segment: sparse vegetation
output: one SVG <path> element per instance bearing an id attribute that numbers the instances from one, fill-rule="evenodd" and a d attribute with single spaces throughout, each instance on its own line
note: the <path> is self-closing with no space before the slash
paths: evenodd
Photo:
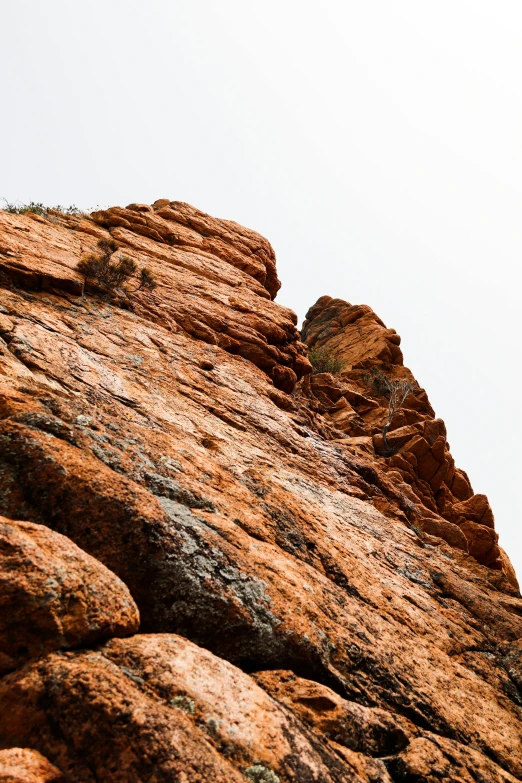
<path id="1" fill-rule="evenodd" d="M 260 764 L 256 764 L 247 768 L 244 772 L 245 778 L 253 783 L 280 783 L 280 778 L 271 770 Z"/>
<path id="2" fill-rule="evenodd" d="M 12 214 L 24 214 L 31 213 L 46 217 L 50 211 L 57 211 L 69 215 L 77 215 L 82 214 L 82 211 L 74 205 L 66 206 L 59 205 L 53 206 L 47 206 L 40 202 L 36 202 L 32 201 L 27 204 L 19 202 L 9 202 L 5 199 L 3 199 L 5 205 L 2 210 Z"/>
<path id="3" fill-rule="evenodd" d="M 179 695 L 170 700 L 170 704 L 177 709 L 181 710 L 181 711 L 191 715 L 195 713 L 195 704 L 194 700 L 184 695 Z"/>
<path id="4" fill-rule="evenodd" d="M 394 417 L 402 407 L 408 395 L 414 392 L 418 387 L 418 383 L 407 380 L 392 380 L 374 366 L 370 373 L 365 373 L 362 377 L 363 381 L 377 393 L 388 400 L 388 406 L 386 419 L 382 429 L 382 433 L 385 449 L 388 454 L 392 454 L 387 438 L 387 434 Z"/>
<path id="5" fill-rule="evenodd" d="M 141 289 L 154 290 L 157 286 L 154 276 L 151 269 L 146 267 L 140 269 L 138 274 L 140 283 L 137 290 Z"/>
<path id="6" fill-rule="evenodd" d="M 312 366 L 312 374 L 324 373 L 339 374 L 343 368 L 344 364 L 340 357 L 336 356 L 334 352 L 325 347 L 320 348 L 312 347 L 308 353 L 308 358 Z"/>
<path id="7" fill-rule="evenodd" d="M 381 396 L 388 398 L 392 391 L 392 381 L 381 371 L 377 367 L 372 367 L 369 373 L 363 373 L 362 378 L 363 382 L 375 392 Z"/>
<path id="8" fill-rule="evenodd" d="M 390 381 L 390 394 L 388 404 L 388 408 L 387 417 L 382 430 L 384 445 L 387 452 L 391 453 L 387 438 L 387 433 L 394 417 L 401 408 L 408 395 L 414 391 L 417 387 L 416 382 L 412 383 L 406 380 Z"/>
<path id="9" fill-rule="evenodd" d="M 102 239 L 97 242 L 98 251 L 83 256 L 76 266 L 77 270 L 89 280 L 106 292 L 111 292 L 120 289 L 126 296 L 141 289 L 152 290 L 157 286 L 153 273 L 148 267 L 139 268 L 134 260 L 126 256 L 113 257 L 119 248 L 118 243 L 112 239 Z M 133 289 L 123 288 L 124 284 L 133 278 L 138 285 Z"/>

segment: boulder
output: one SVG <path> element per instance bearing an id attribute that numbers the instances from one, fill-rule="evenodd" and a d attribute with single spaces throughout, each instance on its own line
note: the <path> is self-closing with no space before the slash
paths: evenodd
<path id="1" fill-rule="evenodd" d="M 402 354 L 398 344 L 401 338 L 392 330 L 387 330 L 383 323 L 367 305 L 353 306 L 339 299 L 324 296 L 307 312 L 302 331 L 303 340 L 311 347 L 321 348 L 328 343 L 328 348 L 335 348 L 335 352 L 344 360 L 347 369 L 371 357 L 376 357 L 385 362 L 402 363 Z M 332 324 L 336 326 L 336 339 L 332 340 L 333 335 Z"/>
<path id="2" fill-rule="evenodd" d="M 66 779 L 58 768 L 53 765 L 39 752 L 31 749 L 15 747 L 0 751 L 0 783 L 66 783 Z"/>
<path id="3" fill-rule="evenodd" d="M 417 738 L 397 757 L 387 760 L 387 766 L 394 780 L 428 783 L 435 781 L 442 783 L 475 783 L 480 780 L 489 783 L 516 783 L 516 778 L 500 769 L 489 759 L 472 747 L 465 748 L 450 740 L 434 736 Z"/>
<path id="4" fill-rule="evenodd" d="M 480 563 L 487 565 L 492 563 L 499 557 L 498 538 L 498 534 L 491 528 L 467 519 L 466 521 L 459 525 L 460 529 L 465 535 L 468 542 L 468 550 L 473 557 Z"/>
<path id="5" fill-rule="evenodd" d="M 438 537 L 442 539 L 454 547 L 460 549 L 465 552 L 469 552 L 468 541 L 464 533 L 459 526 L 440 518 L 423 517 L 419 524 L 424 531 L 430 535 Z"/>
<path id="6" fill-rule="evenodd" d="M 486 496 L 482 494 L 476 494 L 469 498 L 454 505 L 451 512 L 456 518 L 462 517 L 476 523 L 490 528 L 494 528 L 494 519 L 492 511 Z"/>
<path id="7" fill-rule="evenodd" d="M 5 672 L 23 664 L 30 658 L 40 656 L 53 650 L 89 645 L 104 639 L 135 633 L 139 625 L 139 613 L 128 589 L 118 577 L 64 536 L 38 524 L 16 521 L 0 517 L 0 638 L 0 671 Z"/>
<path id="8" fill-rule="evenodd" d="M 298 677 L 291 671 L 277 671 L 256 672 L 255 679 L 271 696 L 291 709 L 303 721 L 319 733 L 327 736 L 337 743 L 369 756 L 380 757 L 392 755 L 400 751 L 408 745 L 409 741 L 408 733 L 416 730 L 395 715 L 380 709 L 364 707 L 356 703 L 345 700 L 325 685 Z"/>
<path id="9" fill-rule="evenodd" d="M 54 653 L 0 680 L 0 746 L 18 744 L 38 746 L 73 782 L 90 783 L 96 781 L 136 783 L 143 781 L 200 783 L 209 780 L 219 783 L 240 783 L 246 780 L 306 780 L 312 783 L 340 783 L 345 780 L 368 783 L 368 779 L 357 776 L 332 750 L 313 741 L 299 720 L 274 700 L 245 673 L 179 636 L 154 634 L 113 641 L 92 652 Z"/>
<path id="10" fill-rule="evenodd" d="M 398 428 L 389 432 L 386 437 L 390 451 L 394 452 L 398 451 L 413 438 L 419 434 L 421 429 L 420 425 L 413 424 Z M 378 453 L 384 453 L 385 449 L 383 435 L 380 433 L 373 436 L 374 444 L 375 448 Z"/>
<path id="11" fill-rule="evenodd" d="M 343 389 L 341 383 L 330 373 L 323 373 L 313 374 L 310 379 L 310 383 L 313 394 L 321 399 L 321 395 L 330 402 L 333 403 L 337 402 L 343 394 Z"/>
<path id="12" fill-rule="evenodd" d="M 449 487 L 453 495 L 459 500 L 466 500 L 473 495 L 473 491 L 467 475 L 462 469 L 455 469 L 453 479 Z"/>

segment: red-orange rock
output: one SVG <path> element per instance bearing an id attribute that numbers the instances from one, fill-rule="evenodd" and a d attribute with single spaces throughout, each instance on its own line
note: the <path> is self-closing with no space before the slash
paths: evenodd
<path id="1" fill-rule="evenodd" d="M 7 750 L 0 750 L 0 783 L 65 783 L 65 776 L 55 767 L 38 751 L 26 748 L 11 748 Z"/>
<path id="2" fill-rule="evenodd" d="M 466 537 L 468 541 L 468 551 L 480 562 L 490 565 L 499 558 L 499 550 L 497 544 L 498 538 L 498 534 L 491 528 L 469 520 L 464 520 L 459 527 Z"/>
<path id="3" fill-rule="evenodd" d="M 462 517 L 476 523 L 487 527 L 494 528 L 494 517 L 487 498 L 485 495 L 477 494 L 466 500 L 455 504 L 450 512 L 457 518 Z"/>
<path id="4" fill-rule="evenodd" d="M 270 299 L 268 249 L 263 242 L 164 200 L 152 206 L 136 204 L 100 217 L 101 222 L 121 221 L 107 229 L 88 217 L 51 216 L 52 221 L 0 214 L 1 246 L 15 254 L 25 277 L 12 274 L 13 255 L 0 257 L 0 339 L 0 513 L 61 532 L 124 581 L 141 612 L 143 636 L 43 656 L 2 677 L 0 688 L 7 709 L 0 713 L 1 747 L 25 744 L 40 750 L 73 782 L 170 780 L 260 780 L 265 783 L 312 780 L 383 782 L 422 775 L 447 782 L 479 769 L 484 781 L 521 776 L 522 599 L 505 565 L 492 547 L 475 558 L 463 550 L 466 522 L 495 537 L 495 530 L 460 514 L 453 523 L 451 508 L 473 496 L 468 480 L 453 464 L 442 423 L 435 418 L 424 390 L 414 389 L 389 432 L 413 425 L 419 432 L 390 457 L 375 454 L 372 437 L 381 432 L 387 401 L 378 372 L 413 382 L 398 353 L 398 336 L 367 309 L 323 299 L 321 324 L 309 322 L 326 345 L 328 333 L 346 347 L 350 367 L 324 386 L 324 400 L 314 395 L 293 315 Z M 130 301 L 91 293 L 75 298 L 59 280 L 72 275 L 79 255 L 110 235 L 142 266 L 151 265 L 160 284 L 155 293 L 140 292 Z M 400 726 L 409 744 L 385 749 L 376 740 L 381 727 Z M 313 701 L 304 706 L 298 692 L 282 685 L 292 675 Z M 328 703 L 338 718 L 336 740 L 329 736 Z M 418 466 L 428 453 L 439 467 L 434 472 Z M 238 729 L 234 742 L 224 741 L 233 716 Z M 436 747 L 422 769 L 418 749 Z M 57 281 L 52 287 L 42 273 L 52 264 Z"/>
<path id="5" fill-rule="evenodd" d="M 500 547 L 498 547 L 499 551 L 499 556 L 502 566 L 502 570 L 506 575 L 511 584 L 519 591 L 519 585 L 516 574 L 512 565 L 505 551 Z"/>
<path id="6" fill-rule="evenodd" d="M 245 781 L 307 780 L 313 783 L 339 783 L 348 779 L 358 783 L 369 779 L 351 775 L 352 770 L 329 748 L 314 741 L 299 720 L 270 697 L 244 672 L 180 637 L 156 634 L 114 641 L 94 652 L 54 654 L 0 680 L 0 698 L 5 709 L 0 717 L 0 743 L 30 743 L 39 746 L 70 780 L 139 781 Z"/>
<path id="7" fill-rule="evenodd" d="M 469 551 L 468 544 L 468 540 L 459 526 L 440 518 L 425 517 L 420 521 L 420 525 L 423 530 L 430 535 L 439 537 L 449 543 L 450 545 L 467 552 Z"/>
<path id="8" fill-rule="evenodd" d="M 369 358 L 402 365 L 402 352 L 398 346 L 400 339 L 393 330 L 387 330 L 383 323 L 368 306 L 353 306 L 341 300 L 323 296 L 317 302 L 308 312 L 303 327 L 303 337 L 309 345 L 321 348 L 326 346 L 345 361 L 345 369 L 349 370 Z"/>
<path id="9" fill-rule="evenodd" d="M 493 514 L 486 497 L 480 494 L 474 495 L 467 476 L 463 471 L 456 469 L 446 441 L 446 429 L 443 421 L 435 418 L 425 391 L 419 388 L 409 370 L 403 366 L 403 359 L 399 347 L 400 339 L 393 330 L 389 330 L 369 307 L 353 305 L 324 295 L 308 312 L 303 327 L 303 338 L 309 346 L 329 352 L 343 363 L 341 373 L 329 383 L 336 388 L 336 405 L 333 411 L 314 376 L 309 386 L 310 391 L 326 408 L 321 412 L 331 420 L 334 427 L 349 436 L 371 437 L 377 458 L 374 466 L 385 473 L 398 467 L 402 479 L 409 485 L 407 490 L 403 483 L 400 488 L 407 502 L 414 503 L 407 515 L 411 521 L 458 548 L 466 550 L 481 563 L 494 568 L 501 568 L 514 586 L 518 585 L 507 556 L 500 559 L 496 533 L 484 531 L 482 527 L 494 529 Z M 388 418 L 390 391 L 393 382 L 409 382 L 411 389 L 389 424 L 385 440 L 383 427 Z M 395 498 L 392 502 L 379 499 L 371 501 L 384 513 L 400 518 L 406 506 Z M 461 531 L 455 531 L 454 524 L 461 526 Z M 336 439 L 340 436 L 334 432 L 331 437 Z M 349 412 L 342 406 L 350 404 Z M 386 483 L 380 479 L 381 489 Z M 373 406 L 366 404 L 369 397 Z M 428 520 L 425 526 L 420 520 Z"/>
<path id="10" fill-rule="evenodd" d="M 453 783 L 476 783 L 476 781 L 486 781 L 490 783 L 514 783 L 518 779 L 498 769 L 496 765 L 486 757 L 476 751 L 473 747 L 463 748 L 450 740 L 438 737 L 422 737 L 414 740 L 409 747 L 396 758 L 389 761 L 389 768 L 394 780 L 403 781 L 425 781 L 430 783 L 439 780 L 447 780 Z"/>
<path id="11" fill-rule="evenodd" d="M 32 743 L 43 749 L 55 765 L 72 781 L 167 781 L 183 780 L 198 783 L 203 780 L 213 780 L 225 783 L 243 780 L 241 774 L 215 750 L 202 732 L 181 711 L 142 692 L 131 676 L 104 659 L 99 653 L 88 652 L 75 654 L 53 654 L 0 680 L 0 697 L 4 708 L 0 717 L 0 742 L 1 746 Z"/>
<path id="12" fill-rule="evenodd" d="M 26 522 L 16 522 L 0 516 L 0 667 L 0 673 L 8 671 L 23 663 L 28 659 L 54 650 L 92 644 L 99 640 L 135 632 L 139 625 L 138 611 L 125 585 L 99 562 L 85 553 L 68 539 L 46 527 Z"/>
<path id="13" fill-rule="evenodd" d="M 364 707 L 356 703 L 345 700 L 325 685 L 298 677 L 292 671 L 277 671 L 258 672 L 254 679 L 278 701 L 286 705 L 317 732 L 350 749 L 374 757 L 386 757 L 401 751 L 409 744 L 409 735 L 417 733 L 415 727 L 407 721 L 380 709 Z"/>
<path id="14" fill-rule="evenodd" d="M 343 395 L 343 390 L 341 385 L 331 373 L 319 373 L 312 375 L 310 381 L 311 387 L 314 395 L 320 399 L 322 394 L 324 400 L 327 404 L 337 402 Z"/>
<path id="15" fill-rule="evenodd" d="M 453 495 L 460 500 L 465 500 L 471 497 L 473 494 L 469 480 L 466 473 L 464 471 L 456 469 L 454 475 L 452 482 L 449 486 Z"/>
<path id="16" fill-rule="evenodd" d="M 78 295 L 83 292 L 83 279 L 75 267 L 83 253 L 95 251 L 96 239 L 112 237 L 119 243 L 121 253 L 143 266 L 150 267 L 159 285 L 156 291 L 135 297 L 133 303 L 135 310 L 143 315 L 154 313 L 153 320 L 161 324 L 170 332 L 183 332 L 197 339 L 243 356 L 264 370 L 283 391 L 291 391 L 297 379 L 311 370 L 296 327 L 297 319 L 293 312 L 270 301 L 280 287 L 275 268 L 275 256 L 270 244 L 263 237 L 230 221 L 217 220 L 181 202 L 173 202 L 166 206 L 131 205 L 126 209 L 114 208 L 83 217 L 54 214 L 53 222 L 0 212 L 0 234 L 2 238 L 1 271 L 11 280 L 33 290 L 57 290 Z M 19 349 L 27 355 L 23 341 Z M 17 339 L 16 328 L 12 338 Z"/>

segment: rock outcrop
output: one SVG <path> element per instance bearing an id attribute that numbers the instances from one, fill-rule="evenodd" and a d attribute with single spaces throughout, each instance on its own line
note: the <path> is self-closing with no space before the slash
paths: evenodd
<path id="1" fill-rule="evenodd" d="M 269 375 L 277 388 L 291 392 L 296 380 L 311 370 L 300 340 L 295 313 L 271 302 L 280 286 L 275 267 L 275 255 L 270 245 L 263 237 L 232 222 L 213 219 L 186 204 L 161 200 L 152 206 L 133 204 L 125 209 L 116 208 L 94 213 L 88 218 L 55 214 L 53 223 L 38 215 L 12 216 L 2 218 L 0 246 L 1 270 L 8 278 L 32 290 L 53 289 L 81 296 L 85 282 L 75 268 L 82 254 L 96 250 L 96 240 L 111 237 L 117 241 L 126 257 L 151 269 L 159 284 L 158 291 L 134 300 L 137 311 L 146 320 L 151 320 L 170 334 L 181 333 L 245 358 Z"/>
<path id="2" fill-rule="evenodd" d="M 231 222 L 216 220 L 186 205 L 164 200 L 78 216 L 50 212 L 46 217 L 0 213 L 0 512 L 2 518 L 0 601 L 7 610 L 0 620 L 0 769 L 15 770 L 4 780 L 66 781 L 245 781 L 266 783 L 522 781 L 522 600 L 506 555 L 498 547 L 490 506 L 452 462 L 443 423 L 435 417 L 425 392 L 416 388 L 390 426 L 387 449 L 380 438 L 387 401 L 380 378 L 414 380 L 402 363 L 398 336 L 367 309 L 324 297 L 309 311 L 303 341 L 335 351 L 345 363 L 340 375 L 313 374 L 292 312 L 272 301 L 278 288 L 274 253 L 264 238 Z M 103 237 L 118 241 L 121 253 L 152 269 L 159 284 L 157 290 L 109 295 L 86 287 L 75 265 Z"/>
<path id="3" fill-rule="evenodd" d="M 403 503 L 389 495 L 388 500 L 399 517 L 402 512 L 421 529 L 472 555 L 478 562 L 503 571 L 518 590 L 518 583 L 506 556 L 499 548 L 492 510 L 485 495 L 474 494 L 466 473 L 455 466 L 447 441 L 444 421 L 436 418 L 425 391 L 418 384 L 410 371 L 404 367 L 399 335 L 392 329 L 388 329 L 369 307 L 353 305 L 324 295 L 308 312 L 303 328 L 303 336 L 309 347 L 335 357 L 342 362 L 342 370 L 335 378 L 329 373 L 315 374 L 307 388 L 310 395 L 322 403 L 322 412 L 335 429 L 343 433 L 342 443 L 352 454 L 370 458 L 373 466 L 380 472 L 383 486 L 389 479 L 402 496 Z M 389 405 L 390 384 L 394 382 L 407 382 L 412 389 L 393 417 L 385 437 L 382 432 Z"/>

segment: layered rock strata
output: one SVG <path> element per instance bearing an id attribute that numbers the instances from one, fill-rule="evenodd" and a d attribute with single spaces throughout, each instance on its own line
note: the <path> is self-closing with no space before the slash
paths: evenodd
<path id="1" fill-rule="evenodd" d="M 436 493 L 445 485 L 454 514 L 487 529 L 484 514 L 473 516 L 446 473 L 438 488 L 415 472 L 410 481 L 381 452 L 377 432 L 385 402 L 360 382 L 358 361 L 383 362 L 398 374 L 400 364 L 382 325 L 359 323 L 366 346 L 357 362 L 356 341 L 348 323 L 327 327 L 342 341 L 345 370 L 339 379 L 306 375 L 310 368 L 291 312 L 271 301 L 277 287 L 272 250 L 259 235 L 172 201 L 77 217 L 51 213 L 45 218 L 0 214 L 0 506 L 4 535 L 0 604 L 16 607 L 21 624 L 0 627 L 5 666 L 0 682 L 0 764 L 33 765 L 35 781 L 241 781 L 258 783 L 444 781 L 522 781 L 522 598 L 504 566 L 470 552 L 466 522 L 448 519 Z M 155 291 L 111 298 L 88 288 L 74 270 L 80 256 L 111 235 L 139 264 L 152 267 L 160 285 Z M 421 415 L 401 426 L 421 425 L 419 438 L 442 432 L 420 390 L 406 408 Z M 461 547 L 423 525 L 427 518 L 454 527 L 463 537 Z M 351 405 L 362 434 L 339 422 L 340 399 Z M 311 343 L 319 316 L 317 309 L 304 330 Z"/>
<path id="2" fill-rule="evenodd" d="M 311 370 L 296 327 L 297 319 L 293 311 L 271 303 L 280 285 L 276 272 L 274 251 L 263 237 L 230 221 L 216 220 L 186 204 L 159 199 L 153 206 L 133 204 L 124 209 L 115 207 L 83 217 L 53 213 L 46 219 L 37 215 L 21 216 L 1 214 L 0 268 L 7 278 L 32 290 L 53 289 L 81 296 L 84 290 L 84 279 L 74 268 L 82 255 L 96 250 L 96 241 L 112 237 L 120 246 L 120 253 L 140 265 L 149 267 L 160 285 L 156 291 L 134 301 L 137 311 L 145 319 L 161 325 L 169 334 L 182 333 L 248 359 L 272 378 L 276 387 L 290 392 L 299 378 Z"/>
<path id="3" fill-rule="evenodd" d="M 444 422 L 435 416 L 426 392 L 404 366 L 399 337 L 393 329 L 388 329 L 369 306 L 356 306 L 324 295 L 308 312 L 303 327 L 303 337 L 309 347 L 343 362 L 339 374 L 320 373 L 313 376 L 306 390 L 322 404 L 321 411 L 336 430 L 342 433 L 342 444 L 353 454 L 366 457 L 403 496 L 403 502 L 395 503 L 398 514 L 403 513 L 423 530 L 470 554 L 479 562 L 495 569 L 503 570 L 517 589 L 516 577 L 505 553 L 499 548 L 492 510 L 485 495 L 474 494 L 467 474 L 456 466 L 450 452 Z M 387 419 L 390 397 L 390 383 L 407 381 L 412 389 L 392 419 L 384 441 L 383 424 Z"/>

